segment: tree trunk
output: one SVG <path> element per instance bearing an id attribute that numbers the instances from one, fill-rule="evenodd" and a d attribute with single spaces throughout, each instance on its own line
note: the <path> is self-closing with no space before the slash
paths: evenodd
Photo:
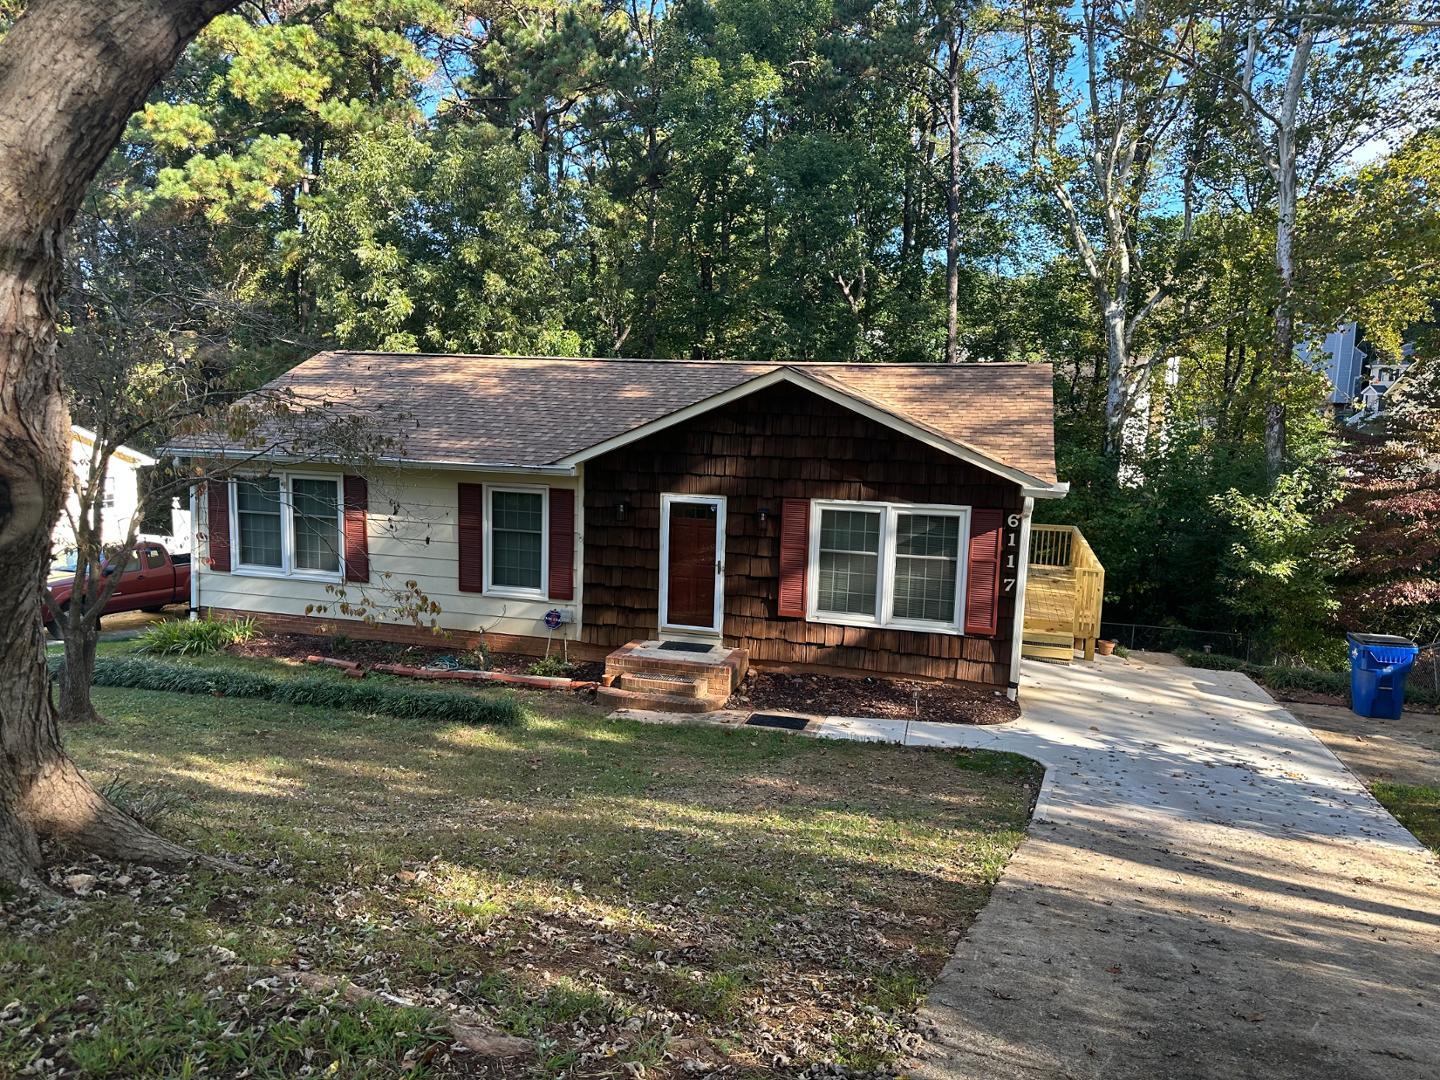
<path id="1" fill-rule="evenodd" d="M 958 308 L 960 233 L 960 174 L 962 165 L 960 145 L 961 95 L 960 86 L 962 27 L 952 29 L 949 45 L 950 51 L 947 63 L 948 115 L 949 137 L 947 182 L 946 287 L 947 312 L 946 335 L 946 363 L 957 363 L 962 359 L 958 338 Z"/>
<path id="2" fill-rule="evenodd" d="M 65 755 L 49 693 L 40 604 L 53 527 L 59 516 L 69 465 L 69 423 L 60 387 L 56 324 L 64 238 L 87 186 L 117 142 L 128 119 L 207 20 L 233 4 L 224 0 L 35 0 L 0 42 L 0 884 L 41 885 L 39 839 L 65 840 L 113 857 L 162 862 L 190 859 L 185 849 L 155 836 L 101 798 Z"/>
<path id="3" fill-rule="evenodd" d="M 1107 389 L 1104 418 L 1105 422 L 1104 453 L 1118 463 L 1124 452 L 1124 427 L 1128 410 L 1131 373 L 1126 338 L 1126 314 L 1121 302 L 1106 300 L 1102 309 L 1107 352 Z"/>
<path id="4" fill-rule="evenodd" d="M 1294 357 L 1295 320 L 1294 301 L 1294 259 L 1293 248 L 1296 212 L 1296 186 L 1293 167 L 1281 176 L 1279 198 L 1275 258 L 1279 287 L 1274 315 L 1272 368 L 1274 383 L 1266 409 L 1264 436 L 1267 468 L 1271 483 L 1282 473 L 1286 455 L 1286 428 L 1287 410 L 1286 395 Z"/>
<path id="5" fill-rule="evenodd" d="M 93 679 L 98 641 L 98 625 L 88 625 L 89 620 L 81 620 L 80 627 L 67 627 L 64 638 L 65 659 L 63 672 L 57 680 L 59 684 L 58 717 L 64 725 L 99 723 L 102 719 L 94 707 L 90 691 Z"/>

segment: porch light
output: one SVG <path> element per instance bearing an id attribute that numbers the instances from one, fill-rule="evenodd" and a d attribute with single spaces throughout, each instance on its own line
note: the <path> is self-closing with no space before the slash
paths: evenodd
<path id="1" fill-rule="evenodd" d="M 622 500 L 616 507 L 617 521 L 624 522 L 627 518 L 631 508 L 630 504 L 626 501 Z"/>
<path id="2" fill-rule="evenodd" d="M 759 524 L 763 526 L 767 523 L 772 513 L 768 507 L 762 506 L 757 511 Z"/>

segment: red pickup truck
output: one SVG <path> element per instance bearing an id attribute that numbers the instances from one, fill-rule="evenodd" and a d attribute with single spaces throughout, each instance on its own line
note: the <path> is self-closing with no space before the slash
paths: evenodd
<path id="1" fill-rule="evenodd" d="M 103 564 L 104 574 L 119 573 L 120 578 L 103 609 L 102 615 L 132 610 L 156 611 L 170 604 L 190 602 L 191 555 L 172 555 L 160 544 L 145 541 L 132 548 L 122 566 L 117 557 L 107 558 Z M 55 605 L 62 610 L 68 607 L 74 587 L 75 555 L 71 552 L 66 563 L 63 559 L 53 567 L 47 585 Z M 57 634 L 52 625 L 51 634 Z"/>

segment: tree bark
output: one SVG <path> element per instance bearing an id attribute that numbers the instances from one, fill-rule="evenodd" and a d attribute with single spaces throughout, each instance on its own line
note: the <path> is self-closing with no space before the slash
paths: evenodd
<path id="1" fill-rule="evenodd" d="M 48 561 L 51 531 L 59 516 L 69 465 L 69 416 L 60 390 L 56 320 L 65 233 L 92 179 L 122 134 L 125 123 L 209 18 L 234 5 L 230 0 L 35 0 L 0 42 L 0 883 L 41 886 L 39 840 L 58 838 L 113 857 L 162 862 L 190 859 L 187 850 L 153 835 L 101 798 L 64 753 L 50 694 L 44 652 L 40 597 Z"/>
<path id="2" fill-rule="evenodd" d="M 90 690 L 94 672 L 98 640 L 98 626 L 82 625 L 72 631 L 67 629 L 64 639 L 65 662 L 62 676 L 58 679 L 59 689 L 58 717 L 64 725 L 99 723 L 102 719 L 93 704 Z"/>
<path id="3" fill-rule="evenodd" d="M 964 29 L 961 25 L 951 29 L 946 70 L 948 98 L 947 117 L 949 132 L 946 212 L 947 223 L 946 246 L 946 298 L 947 304 L 946 363 L 960 363 L 961 353 L 958 337 L 958 309 L 960 238 L 960 178 L 962 163 L 960 142 L 961 102 L 960 76 L 963 62 L 961 47 Z"/>

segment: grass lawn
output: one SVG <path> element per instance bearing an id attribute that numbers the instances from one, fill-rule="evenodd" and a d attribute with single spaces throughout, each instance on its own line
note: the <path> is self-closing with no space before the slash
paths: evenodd
<path id="1" fill-rule="evenodd" d="M 100 688 L 95 697 L 109 724 L 70 733 L 71 752 L 97 781 L 123 775 L 131 795 L 183 793 L 184 803 L 159 828 L 263 869 L 245 876 L 202 870 L 164 874 L 79 860 L 56 868 L 56 882 L 81 871 L 99 878 L 89 896 L 59 913 L 8 906 L 0 917 L 0 1075 L 338 1077 L 583 1075 L 794 1074 L 827 1061 L 862 1069 L 896 1069 L 917 1043 L 913 1011 L 1020 840 L 1040 772 L 1011 755 L 911 750 L 744 731 L 615 723 L 564 695 L 523 694 L 527 723 L 499 730 L 400 720 L 262 702 Z M 429 1012 L 393 1004 L 348 1005 L 264 976 L 267 967 L 315 970 L 439 1010 L 464 1010 L 538 1045 L 534 1059 L 484 1068 L 456 1051 Z"/>
<path id="2" fill-rule="evenodd" d="M 1440 787 L 1384 782 L 1371 784 L 1371 791 L 1387 810 L 1425 845 L 1440 855 Z"/>

